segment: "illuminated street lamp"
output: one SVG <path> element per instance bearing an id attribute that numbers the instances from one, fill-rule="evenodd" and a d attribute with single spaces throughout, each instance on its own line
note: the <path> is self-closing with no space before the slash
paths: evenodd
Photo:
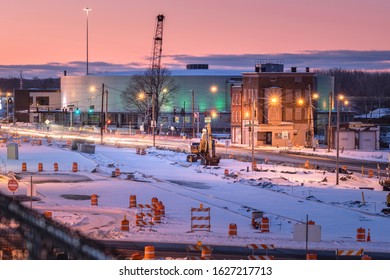
<path id="1" fill-rule="evenodd" d="M 340 94 L 337 98 L 337 111 L 336 130 L 336 185 L 340 184 L 339 183 L 339 140 L 340 121 L 340 107 L 343 102 L 344 105 L 348 105 L 348 101 L 346 100 L 345 99 L 344 95 Z"/>

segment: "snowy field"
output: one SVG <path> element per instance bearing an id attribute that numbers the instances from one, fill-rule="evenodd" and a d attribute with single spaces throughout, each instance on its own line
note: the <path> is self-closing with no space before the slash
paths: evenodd
<path id="1" fill-rule="evenodd" d="M 33 201 L 33 208 L 39 212 L 51 211 L 54 219 L 95 239 L 167 242 L 194 244 L 201 240 L 203 244 L 244 246 L 249 243 L 259 243 L 274 244 L 276 248 L 305 248 L 305 241 L 294 241 L 294 225 L 305 222 L 307 217 L 321 227 L 321 241 L 309 243 L 309 249 L 360 249 L 390 252 L 390 217 L 382 214 L 381 210 L 386 207 L 386 194 L 378 183 L 378 178 L 368 178 L 359 174 L 345 175 L 340 173 L 340 185 L 335 186 L 335 174 L 319 170 L 270 165 L 258 162 L 258 172 L 246 172 L 249 164 L 231 159 L 222 159 L 219 166 L 206 168 L 198 163 L 186 163 L 186 154 L 148 148 L 146 156 L 137 154 L 135 149 L 96 145 L 96 154 L 81 153 L 62 147 L 63 142 L 48 143 L 43 139 L 43 146 L 33 146 L 29 143 L 21 143 L 18 160 L 7 160 L 7 147 L 0 147 L 0 161 L 2 174 L 0 182 L 0 192 L 13 195 L 7 188 L 8 177 L 13 173 L 20 181 L 20 186 L 15 195 L 25 195 L 32 179 L 37 190 L 38 201 Z M 156 198 L 164 203 L 166 215 L 161 223 L 141 230 L 136 226 L 135 219 L 139 209 L 129 207 L 129 197 L 135 194 L 138 204 L 151 204 L 151 199 Z M 199 207 L 201 203 L 211 209 L 211 231 L 191 231 L 191 207 Z M 252 212 L 261 210 L 270 222 L 270 233 L 264 233 L 251 227 Z M 361 227 L 370 230 L 371 242 L 356 242 L 356 232 Z M 228 237 L 229 224 L 237 224 L 237 237 Z M 121 222 L 125 216 L 131 226 L 129 232 L 120 230 Z M 98 206 L 91 205 L 90 197 L 93 193 L 98 195 Z M 110 177 L 115 168 L 120 168 L 120 177 Z M 79 171 L 72 172 L 72 162 L 77 162 Z M 27 172 L 22 172 L 22 162 L 27 163 Z M 53 163 L 58 163 L 59 171 L 53 172 Z M 43 172 L 37 172 L 39 163 L 43 163 Z M 133 175 L 135 180 L 128 180 L 129 175 Z M 384 152 L 383 158 L 388 158 L 388 153 Z"/>

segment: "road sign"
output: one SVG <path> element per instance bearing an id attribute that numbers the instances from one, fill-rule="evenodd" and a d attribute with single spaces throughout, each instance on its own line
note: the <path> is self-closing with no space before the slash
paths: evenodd
<path id="1" fill-rule="evenodd" d="M 288 139 L 289 138 L 288 135 L 288 131 L 282 131 L 282 139 Z"/>
<path id="2" fill-rule="evenodd" d="M 14 179 L 10 179 L 8 182 L 8 189 L 13 192 L 14 192 L 18 189 L 19 185 L 18 186 L 18 181 Z"/>

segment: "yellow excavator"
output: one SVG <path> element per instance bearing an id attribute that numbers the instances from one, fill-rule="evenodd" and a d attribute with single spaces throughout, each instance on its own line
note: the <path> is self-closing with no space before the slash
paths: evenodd
<path id="1" fill-rule="evenodd" d="M 192 143 L 190 148 L 191 152 L 187 157 L 187 161 L 191 162 L 196 161 L 200 159 L 202 165 L 218 166 L 221 157 L 215 155 L 215 141 L 212 139 L 211 126 L 208 122 L 204 129 L 203 127 L 200 143 L 196 142 Z"/>

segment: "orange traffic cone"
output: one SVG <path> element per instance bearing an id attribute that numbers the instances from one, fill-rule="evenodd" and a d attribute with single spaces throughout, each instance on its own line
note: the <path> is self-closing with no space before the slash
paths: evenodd
<path id="1" fill-rule="evenodd" d="M 368 229 L 367 240 L 367 242 L 371 242 L 370 229 Z"/>

